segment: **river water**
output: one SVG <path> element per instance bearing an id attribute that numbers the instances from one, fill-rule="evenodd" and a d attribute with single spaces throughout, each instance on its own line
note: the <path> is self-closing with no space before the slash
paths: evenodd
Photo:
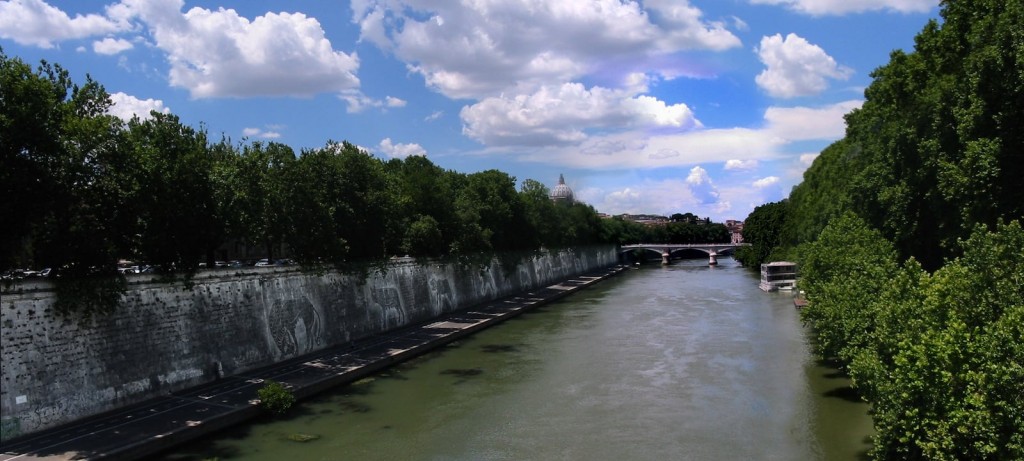
<path id="1" fill-rule="evenodd" d="M 176 449 L 166 460 L 623 460 L 853 460 L 865 457 L 871 425 L 866 406 L 851 393 L 847 378 L 814 360 L 807 342 L 807 335 L 787 294 L 760 292 L 757 277 L 727 257 L 716 267 L 708 267 L 706 259 L 680 261 L 669 267 L 650 266 L 633 270 L 388 371 L 302 403 L 285 418 L 267 418 Z"/>

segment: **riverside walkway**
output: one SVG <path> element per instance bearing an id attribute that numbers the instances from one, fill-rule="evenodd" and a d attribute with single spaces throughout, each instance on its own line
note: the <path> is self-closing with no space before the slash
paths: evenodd
<path id="1" fill-rule="evenodd" d="M 553 285 L 445 315 L 427 323 L 386 333 L 341 346 L 325 349 L 305 356 L 218 380 L 212 383 L 178 392 L 4 443 L 0 448 L 0 461 L 59 460 L 132 460 L 141 458 L 258 416 L 265 411 L 258 405 L 257 391 L 267 379 L 280 382 L 290 388 L 299 400 L 330 388 L 353 382 L 395 364 L 414 357 L 562 297 L 625 270 L 624 266 L 613 267 L 575 277 Z"/>

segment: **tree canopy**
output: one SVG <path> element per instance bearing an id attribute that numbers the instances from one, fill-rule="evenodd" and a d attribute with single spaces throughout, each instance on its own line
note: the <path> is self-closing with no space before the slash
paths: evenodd
<path id="1" fill-rule="evenodd" d="M 231 241 L 264 248 L 267 259 L 286 256 L 315 269 L 378 265 L 396 255 L 481 259 L 497 252 L 524 251 L 599 243 L 609 236 L 595 210 L 586 204 L 552 204 L 542 183 L 528 179 L 517 192 L 516 178 L 496 169 L 467 174 L 444 170 L 422 156 L 384 161 L 347 142 L 328 142 L 322 147 L 295 152 L 283 143 L 257 141 L 234 144 L 227 137 L 213 143 L 204 129 L 185 126 L 175 114 L 155 113 L 125 122 L 106 113 L 112 102 L 101 85 L 90 79 L 77 86 L 62 67 L 43 62 L 37 70 L 0 52 L 0 183 L 5 199 L 0 202 L 0 214 L 9 218 L 0 229 L 0 270 L 20 267 L 51 268 L 59 287 L 69 294 L 61 308 L 91 312 L 111 307 L 125 287 L 116 267 L 119 260 L 144 261 L 168 276 L 189 278 L 202 263 L 214 264 L 214 251 Z"/>
<path id="2" fill-rule="evenodd" d="M 875 71 L 862 107 L 847 115 L 847 135 L 823 151 L 790 194 L 781 227 L 774 218 L 773 203 L 755 210 L 744 225 L 753 232 L 747 240 L 776 247 L 772 250 L 757 249 L 756 256 L 777 252 L 797 253 L 801 267 L 800 285 L 810 302 L 801 315 L 813 328 L 819 352 L 846 367 L 863 397 L 871 403 L 876 433 L 872 455 L 877 459 L 1024 459 L 1024 234 L 1019 223 L 1024 216 L 1024 129 L 1024 0 L 942 1 L 942 21 L 932 21 L 916 36 L 914 52 L 893 51 L 889 62 Z"/>

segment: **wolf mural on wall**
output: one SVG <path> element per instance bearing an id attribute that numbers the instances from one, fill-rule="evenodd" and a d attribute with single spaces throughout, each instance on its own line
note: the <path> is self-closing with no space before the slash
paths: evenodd
<path id="1" fill-rule="evenodd" d="M 275 300 L 268 312 L 268 325 L 275 344 L 281 355 L 289 357 L 300 355 L 314 350 L 324 345 L 323 324 L 321 315 L 309 300 L 305 298 L 293 299 Z"/>

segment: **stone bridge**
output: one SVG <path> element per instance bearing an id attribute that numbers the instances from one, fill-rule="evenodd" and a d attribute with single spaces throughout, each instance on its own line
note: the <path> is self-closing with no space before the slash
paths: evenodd
<path id="1" fill-rule="evenodd" d="M 709 257 L 709 265 L 717 265 L 717 255 L 725 255 L 732 254 L 737 248 L 751 245 L 748 243 L 729 243 L 725 244 L 709 243 L 687 244 L 642 244 L 621 245 L 619 252 L 621 254 L 633 250 L 640 249 L 659 253 L 662 258 L 662 264 L 667 266 L 673 253 L 685 250 L 696 250 L 706 253 Z"/>

